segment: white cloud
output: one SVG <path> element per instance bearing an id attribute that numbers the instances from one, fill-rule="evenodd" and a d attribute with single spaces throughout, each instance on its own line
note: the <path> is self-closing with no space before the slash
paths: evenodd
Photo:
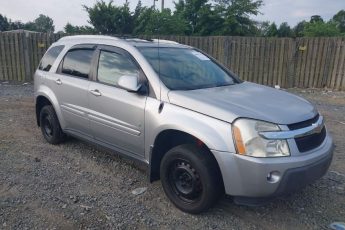
<path id="1" fill-rule="evenodd" d="M 292 11 L 292 16 L 297 18 L 306 17 L 310 16 L 311 15 L 310 12 L 303 10 L 294 10 L 296 11 Z"/>

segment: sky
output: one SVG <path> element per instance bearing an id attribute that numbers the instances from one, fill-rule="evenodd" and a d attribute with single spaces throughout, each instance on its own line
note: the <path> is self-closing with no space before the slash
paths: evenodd
<path id="1" fill-rule="evenodd" d="M 23 22 L 32 21 L 40 14 L 49 15 L 54 21 L 56 31 L 63 30 L 63 28 L 66 24 L 68 22 L 74 25 L 88 25 L 88 17 L 82 5 L 92 6 L 97 0 L 0 0 L 0 14 L 4 15 L 14 21 L 19 20 Z M 252 18 L 256 20 L 276 22 L 278 25 L 283 22 L 288 22 L 290 26 L 294 26 L 300 21 L 305 20 L 309 20 L 311 15 L 321 15 L 324 19 L 328 20 L 341 9 L 345 9 L 345 0 L 263 0 L 265 5 L 260 8 L 262 14 Z M 145 6 L 152 6 L 154 0 L 142 0 L 142 4 Z M 173 0 L 165 0 L 165 6 L 172 8 L 174 7 Z M 131 9 L 134 9 L 138 0 L 129 0 Z M 114 3 L 118 5 L 124 4 L 125 0 L 115 0 Z M 160 7 L 161 3 L 161 0 L 157 1 L 156 6 Z"/>

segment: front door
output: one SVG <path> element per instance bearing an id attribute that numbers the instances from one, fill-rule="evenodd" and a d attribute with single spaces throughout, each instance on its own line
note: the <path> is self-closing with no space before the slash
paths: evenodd
<path id="1" fill-rule="evenodd" d="M 129 92 L 118 87 L 117 83 L 120 77 L 126 75 L 139 75 L 141 71 L 138 65 L 127 52 L 117 48 L 104 46 L 97 49 L 98 61 L 98 67 L 95 74 L 95 81 L 91 82 L 89 86 L 89 93 L 88 93 L 90 112 L 89 116 L 90 122 L 90 127 L 95 139 L 116 148 L 141 157 L 144 156 L 144 112 L 147 96 L 138 94 L 134 92 Z"/>

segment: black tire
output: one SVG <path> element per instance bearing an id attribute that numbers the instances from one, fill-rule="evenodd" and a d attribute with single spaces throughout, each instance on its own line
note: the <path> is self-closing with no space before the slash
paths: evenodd
<path id="1" fill-rule="evenodd" d="M 175 206 L 185 212 L 196 214 L 205 211 L 215 204 L 222 195 L 224 193 L 222 177 L 216 161 L 209 151 L 207 149 L 198 147 L 193 145 L 180 145 L 169 150 L 164 156 L 161 162 L 160 169 L 160 176 L 163 188 L 167 196 Z"/>
<path id="2" fill-rule="evenodd" d="M 55 112 L 54 108 L 50 105 L 46 105 L 41 109 L 40 114 L 40 125 L 42 133 L 44 137 L 47 141 L 48 142 L 55 145 L 60 143 L 64 141 L 66 136 L 63 132 L 59 123 L 59 121 Z"/>

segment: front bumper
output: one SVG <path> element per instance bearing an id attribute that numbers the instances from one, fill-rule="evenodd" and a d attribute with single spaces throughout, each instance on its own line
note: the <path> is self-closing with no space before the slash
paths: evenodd
<path id="1" fill-rule="evenodd" d="M 333 154 L 333 143 L 331 137 L 327 135 L 324 142 L 317 148 L 305 154 L 297 155 L 295 154 L 289 157 L 269 158 L 257 158 L 245 156 L 227 152 L 212 151 L 221 169 L 226 194 L 242 198 L 265 198 L 277 196 L 293 192 L 302 188 L 323 176 L 326 172 L 331 162 Z M 272 171 L 279 174 L 279 180 L 275 181 L 268 180 L 267 177 Z"/>

